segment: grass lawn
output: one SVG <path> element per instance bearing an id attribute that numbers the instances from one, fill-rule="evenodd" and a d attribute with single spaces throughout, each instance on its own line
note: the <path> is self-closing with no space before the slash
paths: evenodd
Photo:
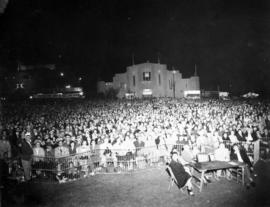
<path id="1" fill-rule="evenodd" d="M 168 191 L 169 180 L 167 174 L 163 173 L 163 169 L 150 169 L 130 174 L 119 174 L 97 175 L 69 183 L 59 184 L 32 184 L 28 187 L 24 186 L 21 190 L 29 194 L 25 198 L 24 204 L 19 204 L 19 202 L 9 202 L 8 206 L 25 206 L 29 207 L 33 206 L 46 207 L 87 207 L 91 206 L 106 207 L 132 206 L 136 207 L 149 206 L 157 207 L 158 206 L 170 207 L 179 206 L 232 206 L 270 206 L 270 163 L 259 162 L 255 167 L 255 171 L 258 175 L 256 179 L 257 186 L 248 190 L 234 181 L 230 181 L 223 179 L 211 183 L 206 186 L 200 194 L 196 188 L 194 197 L 187 196 L 187 191 L 183 193 L 174 186 Z"/>

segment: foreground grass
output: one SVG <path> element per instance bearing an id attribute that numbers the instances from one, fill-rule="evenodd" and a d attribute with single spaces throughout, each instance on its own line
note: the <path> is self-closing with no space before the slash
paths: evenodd
<path id="1" fill-rule="evenodd" d="M 168 176 L 163 171 L 163 169 L 153 169 L 130 174 L 102 175 L 97 175 L 84 179 L 70 183 L 61 184 L 45 184 L 41 185 L 33 184 L 23 204 L 14 203 L 9 206 L 16 206 L 61 207 L 87 207 L 91 206 L 104 207 L 124 206 L 128 207 L 154 206 L 152 207 L 163 206 L 173 207 L 176 206 L 263 206 L 270 206 L 270 164 L 263 163 L 258 167 L 257 187 L 248 190 L 235 182 L 222 179 L 209 184 L 201 194 L 195 189 L 196 197 L 189 197 L 186 192 L 183 193 L 174 186 L 168 192 Z"/>

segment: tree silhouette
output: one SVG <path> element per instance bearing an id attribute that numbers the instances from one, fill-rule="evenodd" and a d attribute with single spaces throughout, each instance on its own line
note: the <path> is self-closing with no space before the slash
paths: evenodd
<path id="1" fill-rule="evenodd" d="M 4 13 L 5 10 L 9 1 L 10 0 L 0 0 L 0 14 Z"/>

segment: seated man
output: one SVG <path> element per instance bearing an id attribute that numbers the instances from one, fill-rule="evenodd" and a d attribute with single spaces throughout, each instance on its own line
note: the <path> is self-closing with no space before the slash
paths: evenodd
<path id="1" fill-rule="evenodd" d="M 171 161 L 169 164 L 169 166 L 171 169 L 174 175 L 177 182 L 176 185 L 177 185 L 179 189 L 186 186 L 189 195 L 194 195 L 194 194 L 192 190 L 191 175 L 187 172 L 186 171 L 183 166 L 179 161 L 179 157 L 177 153 L 175 152 L 172 153 Z"/>

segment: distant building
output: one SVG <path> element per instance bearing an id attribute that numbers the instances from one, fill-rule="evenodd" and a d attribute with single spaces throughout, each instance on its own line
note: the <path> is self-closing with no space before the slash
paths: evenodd
<path id="1" fill-rule="evenodd" d="M 137 64 L 137 65 L 128 66 L 125 73 L 117 74 L 113 77 L 113 81 L 109 82 L 99 81 L 97 84 L 97 92 L 100 93 L 106 94 L 109 90 L 113 89 L 118 92 L 117 97 L 120 98 L 124 98 L 128 94 L 134 94 L 135 97 L 141 98 L 145 96 L 162 97 L 173 97 L 180 98 L 184 97 L 184 91 L 200 91 L 200 82 L 195 66 L 195 71 L 194 75 L 189 78 L 183 78 L 181 73 L 176 70 L 171 71 L 167 69 L 167 65 L 158 63 L 148 63 Z"/>
<path id="2" fill-rule="evenodd" d="M 31 96 L 36 98 L 35 94 L 59 94 L 61 93 L 65 95 L 67 94 L 71 97 L 79 96 L 80 97 L 84 96 L 81 86 L 80 82 L 81 78 L 79 79 L 72 74 L 68 74 L 64 75 L 64 73 L 57 70 L 55 64 L 35 65 L 26 65 L 18 64 L 17 71 L 10 73 L 4 77 L 3 86 L 3 91 L 5 91 L 1 94 L 5 97 L 24 97 L 26 98 Z"/>

